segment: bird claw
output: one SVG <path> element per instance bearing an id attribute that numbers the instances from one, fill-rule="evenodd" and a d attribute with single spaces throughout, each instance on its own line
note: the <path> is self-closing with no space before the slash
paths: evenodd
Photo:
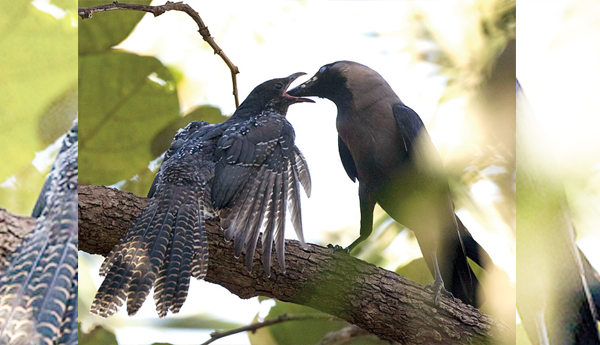
<path id="1" fill-rule="evenodd" d="M 339 245 L 328 244 L 327 247 L 332 249 L 335 251 L 333 252 L 342 251 L 346 253 L 349 253 L 349 247 L 347 248 L 345 248 Z"/>
<path id="2" fill-rule="evenodd" d="M 425 285 L 425 289 L 427 289 L 431 290 L 434 294 L 434 300 L 433 302 L 435 306 L 439 306 L 439 298 L 440 294 L 442 294 L 450 298 L 454 301 L 456 301 L 456 300 L 452 293 L 448 291 L 445 289 L 443 281 L 441 281 L 435 280 L 435 281 L 428 283 Z"/>

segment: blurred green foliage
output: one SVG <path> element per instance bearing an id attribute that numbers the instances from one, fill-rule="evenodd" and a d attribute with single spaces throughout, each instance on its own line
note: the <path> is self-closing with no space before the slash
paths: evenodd
<path id="1" fill-rule="evenodd" d="M 79 39 L 78 50 L 80 56 L 109 51 L 115 46 L 127 38 L 135 27 L 145 14 L 144 12 L 126 11 L 114 11 L 109 13 L 98 13 L 93 15 L 94 20 L 79 20 Z M 103 0 L 79 0 L 79 7 L 88 7 L 110 3 L 109 1 Z M 152 0 L 137 0 L 133 1 L 126 1 L 132 3 L 149 5 Z"/>
<path id="2" fill-rule="evenodd" d="M 209 106 L 198 107 L 182 118 L 180 114 L 176 76 L 156 58 L 121 51 L 112 48 L 128 37 L 144 14 L 133 11 L 113 11 L 105 13 L 95 13 L 92 19 L 80 20 L 79 43 L 79 94 L 80 166 L 79 179 L 82 184 L 110 185 L 120 182 L 119 187 L 142 196 L 146 194 L 154 178 L 155 171 L 151 171 L 147 166 L 168 148 L 177 130 L 184 127 L 191 121 L 203 120 L 215 123 L 225 120 L 219 109 Z M 90 6 L 106 3 L 105 1 L 81 1 L 80 6 Z M 149 0 L 136 3 L 149 4 Z"/>
<path id="3" fill-rule="evenodd" d="M 92 345 L 118 345 L 118 343 L 115 334 L 101 326 L 96 326 L 93 330 L 88 333 L 83 333 L 79 324 L 78 335 L 78 339 L 79 343 L 83 344 Z"/>
<path id="4" fill-rule="evenodd" d="M 0 75 L 0 143 L 2 158 L 0 166 L 0 207 L 4 207 L 13 213 L 26 215 L 30 213 L 50 166 L 49 163 L 46 171 L 40 172 L 31 164 L 36 152 L 42 150 L 70 128 L 72 119 L 76 116 L 77 82 L 77 62 L 76 58 L 77 28 L 74 24 L 76 13 L 76 2 L 64 0 L 53 3 L 46 7 L 35 7 L 32 2 L 24 1 L 5 2 L 0 13 Z M 10 183 L 5 183 L 10 176 Z"/>
<path id="5" fill-rule="evenodd" d="M 83 56 L 79 57 L 79 108 L 80 118 L 79 129 L 81 137 L 79 147 L 80 183 L 89 184 L 111 184 L 130 178 L 157 157 L 151 154 L 150 145 L 153 138 L 162 128 L 178 117 L 179 107 L 175 85 L 168 69 L 155 57 L 146 57 L 118 51 Z"/>
<path id="6" fill-rule="evenodd" d="M 269 314 L 264 319 L 264 321 L 276 318 L 284 314 L 293 315 L 308 315 L 313 314 L 317 317 L 314 319 L 287 321 L 267 327 L 260 328 L 254 332 L 248 332 L 248 336 L 252 345 L 283 345 L 310 344 L 317 344 L 327 334 L 351 325 L 346 322 L 319 318 L 323 313 L 311 308 L 290 303 L 282 302 L 276 300 L 274 306 L 270 308 Z M 344 344 L 351 345 L 365 345 L 369 344 L 376 345 L 389 343 L 371 335 L 356 337 L 349 341 L 345 341 Z M 252 323 L 258 322 L 258 314 Z"/>

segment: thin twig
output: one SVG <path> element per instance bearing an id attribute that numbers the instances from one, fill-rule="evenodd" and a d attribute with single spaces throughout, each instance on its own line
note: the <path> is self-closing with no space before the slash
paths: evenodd
<path id="1" fill-rule="evenodd" d="M 197 12 L 190 6 L 181 2 L 175 2 L 167 1 L 164 5 L 154 6 L 139 4 L 120 3 L 116 0 L 114 3 L 82 8 L 78 8 L 78 15 L 83 19 L 91 18 L 94 13 L 118 10 L 130 10 L 147 12 L 151 13 L 156 17 L 169 10 L 181 11 L 186 13 L 193 18 L 199 27 L 198 31 L 204 40 L 213 48 L 214 54 L 219 55 L 231 71 L 232 82 L 233 88 L 233 92 L 236 108 L 239 106 L 239 101 L 237 89 L 237 81 L 236 76 L 239 72 L 238 67 L 234 65 L 221 48 L 217 44 L 211 36 L 207 27 Z"/>
<path id="2" fill-rule="evenodd" d="M 224 332 L 214 332 L 210 334 L 211 338 L 205 342 L 200 345 L 207 345 L 221 338 L 246 331 L 254 332 L 260 328 L 267 327 L 276 324 L 288 321 L 311 320 L 319 319 L 336 320 L 340 320 L 327 314 L 282 314 L 276 318 L 263 321 L 264 322 L 259 322 Z"/>

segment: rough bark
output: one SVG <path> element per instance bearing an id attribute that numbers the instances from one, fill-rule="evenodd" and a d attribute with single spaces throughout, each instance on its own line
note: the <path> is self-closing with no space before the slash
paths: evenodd
<path id="1" fill-rule="evenodd" d="M 255 250 L 253 272 L 246 272 L 243 258 L 235 259 L 232 244 L 225 242 L 216 221 L 207 223 L 210 257 L 210 263 L 206 280 L 220 285 L 244 299 L 259 295 L 312 307 L 343 319 L 385 339 L 394 340 L 402 344 L 493 344 L 514 342 L 514 331 L 470 306 L 443 296 L 438 306 L 433 306 L 433 294 L 420 285 L 394 273 L 365 262 L 342 252 L 311 244 L 306 251 L 301 248 L 298 241 L 286 240 L 286 274 L 281 273 L 276 263 L 271 277 L 266 277 L 262 267 L 260 249 Z M 133 223 L 149 201 L 129 193 L 96 186 L 79 186 L 79 249 L 94 254 L 106 255 Z"/>
<path id="2" fill-rule="evenodd" d="M 12 254 L 18 247 L 29 233 L 33 230 L 35 223 L 35 219 L 33 218 L 16 216 L 11 214 L 4 209 L 0 209 L 0 273 L 2 273 Z"/>

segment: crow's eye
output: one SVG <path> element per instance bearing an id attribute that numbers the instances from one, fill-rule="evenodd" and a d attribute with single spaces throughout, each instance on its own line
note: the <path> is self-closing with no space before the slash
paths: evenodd
<path id="1" fill-rule="evenodd" d="M 318 72 L 320 74 L 324 73 L 327 68 L 328 67 L 324 66 L 320 68 Z"/>
<path id="2" fill-rule="evenodd" d="M 277 90 L 281 90 L 283 88 L 283 84 L 281 83 L 276 83 L 275 85 L 275 89 Z"/>

